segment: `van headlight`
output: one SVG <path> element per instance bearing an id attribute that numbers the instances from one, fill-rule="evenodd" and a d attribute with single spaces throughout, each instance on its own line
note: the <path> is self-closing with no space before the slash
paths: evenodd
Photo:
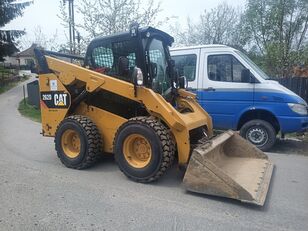
<path id="1" fill-rule="evenodd" d="M 307 106 L 306 106 L 302 104 L 288 103 L 289 108 L 294 112 L 299 114 L 302 115 L 306 115 L 308 114 L 307 111 Z"/>

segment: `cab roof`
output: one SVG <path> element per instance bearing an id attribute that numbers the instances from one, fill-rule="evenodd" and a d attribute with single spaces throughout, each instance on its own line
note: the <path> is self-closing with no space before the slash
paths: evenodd
<path id="1" fill-rule="evenodd" d="M 105 42 L 109 42 L 107 41 L 113 42 L 122 41 L 126 39 L 130 39 L 131 37 L 130 32 L 128 31 L 124 32 L 116 33 L 115 34 L 104 36 L 100 36 L 95 38 L 90 42 L 89 47 L 91 46 L 95 46 L 100 43 L 104 41 Z M 142 38 L 147 37 L 147 35 L 149 32 L 151 37 L 157 35 L 163 38 L 163 39 L 167 44 L 169 47 L 174 42 L 174 38 L 168 34 L 162 31 L 152 27 L 144 27 L 138 29 L 138 34 L 139 32 Z"/>

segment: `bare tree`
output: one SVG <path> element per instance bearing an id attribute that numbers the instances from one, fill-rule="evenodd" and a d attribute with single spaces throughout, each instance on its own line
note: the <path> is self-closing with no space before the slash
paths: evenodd
<path id="1" fill-rule="evenodd" d="M 33 36 L 32 38 L 25 36 L 21 39 L 18 42 L 21 48 L 24 49 L 25 49 L 29 47 L 33 44 L 39 45 L 38 46 L 48 50 L 57 51 L 61 49 L 64 45 L 59 43 L 59 40 L 57 31 L 50 36 L 47 36 L 47 35 L 43 33 L 41 26 L 36 26 L 33 31 Z"/>
<path id="2" fill-rule="evenodd" d="M 187 45 L 210 44 L 233 44 L 234 42 L 233 36 L 237 26 L 239 22 L 239 12 L 235 8 L 223 3 L 214 8 L 209 11 L 203 10 L 205 11 L 201 14 L 198 23 L 193 23 L 188 17 L 186 28 L 184 31 L 180 30 L 178 24 L 171 28 L 176 37 L 177 44 Z"/>
<path id="3" fill-rule="evenodd" d="M 81 47 L 85 47 L 84 44 L 87 44 L 90 40 L 99 35 L 107 35 L 118 32 L 128 30 L 130 24 L 135 21 L 144 26 L 159 26 L 166 22 L 171 18 L 164 18 L 158 21 L 158 16 L 161 11 L 161 4 L 154 1 L 156 0 L 148 0 L 147 2 L 139 0 L 77 0 L 75 3 L 76 12 L 75 19 L 79 19 L 75 25 L 75 29 L 81 33 Z M 60 5 L 60 11 L 59 18 L 63 20 L 63 24 L 66 28 L 69 23 L 69 18 L 67 14 L 67 10 L 61 0 Z"/>

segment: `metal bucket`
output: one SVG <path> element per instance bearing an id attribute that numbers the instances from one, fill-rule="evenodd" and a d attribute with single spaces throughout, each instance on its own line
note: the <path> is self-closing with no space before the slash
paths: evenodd
<path id="1" fill-rule="evenodd" d="M 267 194 L 273 169 L 273 164 L 269 161 L 267 156 L 260 150 L 244 139 L 238 134 L 232 131 L 228 131 L 206 143 L 199 146 L 193 150 L 183 181 L 187 190 L 200 193 L 231 198 L 250 203 L 259 205 L 263 205 Z"/>

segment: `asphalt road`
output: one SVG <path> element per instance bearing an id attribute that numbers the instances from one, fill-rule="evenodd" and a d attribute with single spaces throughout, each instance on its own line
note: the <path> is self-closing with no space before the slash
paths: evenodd
<path id="1" fill-rule="evenodd" d="M 55 152 L 52 138 L 45 138 L 40 135 L 40 125 L 20 116 L 17 110 L 17 106 L 22 97 L 22 91 L 20 86 L 0 96 L 0 230 L 276 230 L 308 230 L 308 157 L 299 155 L 273 154 L 268 154 L 275 165 L 273 177 L 265 206 L 261 207 L 245 204 L 233 200 L 189 193 L 185 192 L 181 185 L 182 174 L 175 168 L 170 170 L 167 175 L 158 182 L 153 184 L 140 184 L 130 181 L 120 172 L 112 159 L 103 160 L 91 169 L 80 171 L 65 168 L 58 159 Z"/>

